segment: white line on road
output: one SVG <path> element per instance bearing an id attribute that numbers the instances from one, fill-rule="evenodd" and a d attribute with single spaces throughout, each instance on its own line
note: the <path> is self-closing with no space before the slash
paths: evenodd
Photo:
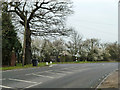
<path id="1" fill-rule="evenodd" d="M 48 66 L 50 67 L 54 66 L 52 65 Z"/>
<path id="2" fill-rule="evenodd" d="M 15 79 L 9 78 L 9 80 L 17 81 L 21 82 L 32 83 L 38 83 L 36 82 L 28 81 L 19 79 Z"/>
<path id="3" fill-rule="evenodd" d="M 82 71 L 92 69 L 90 68 L 84 68 L 86 69 L 82 69 L 74 70 L 75 71 Z"/>
<path id="4" fill-rule="evenodd" d="M 45 72 L 49 72 L 54 70 L 47 70 L 49 71 L 43 71 Z"/>
<path id="5" fill-rule="evenodd" d="M 42 73 L 50 71 L 54 71 L 53 70 L 49 70 L 47 71 L 35 72 L 38 73 Z M 27 75 L 31 75 L 36 73 L 30 73 L 28 74 L 24 74 Z"/>
<path id="6" fill-rule="evenodd" d="M 75 70 L 76 69 L 71 70 L 71 72 L 67 71 L 61 71 L 61 70 L 68 69 L 70 68 L 64 68 L 59 71 L 60 72 L 53 72 L 54 70 L 43 71 L 34 73 L 24 74 L 27 75 L 34 75 L 44 77 L 54 78 L 49 76 L 40 75 L 38 74 L 46 72 L 54 74 L 54 73 L 56 74 L 63 75 L 67 75 L 64 73 L 74 73 L 74 71 L 78 71 L 76 72 L 81 71 L 82 71 L 90 69 L 90 68 L 83 69 L 79 69 Z M 73 68 L 73 67 L 72 66 L 72 68 Z"/>
<path id="7" fill-rule="evenodd" d="M 62 68 L 65 69 L 71 69 L 69 68 Z"/>
<path id="8" fill-rule="evenodd" d="M 31 75 L 35 73 L 30 73 L 28 74 L 24 74 L 27 75 Z"/>
<path id="9" fill-rule="evenodd" d="M 69 67 L 67 68 L 62 68 L 65 69 L 72 69 L 76 67 Z"/>
<path id="10" fill-rule="evenodd" d="M 71 70 L 71 72 L 65 71 L 63 71 L 61 72 L 70 73 L 80 72 L 91 69 L 89 68 L 84 68 L 86 69 L 81 69 L 75 70 Z"/>
<path id="11" fill-rule="evenodd" d="M 65 75 L 67 75 L 59 72 L 56 72 L 46 71 L 46 72 L 54 74 Z M 52 71 L 53 71 L 53 70 L 52 69 Z"/>
<path id="12" fill-rule="evenodd" d="M 24 88 L 30 88 L 36 86 L 40 84 L 42 84 L 42 82 L 32 85 L 29 86 Z"/>
<path id="13" fill-rule="evenodd" d="M 71 70 L 74 71 L 72 70 L 76 71 L 80 70 L 84 70 L 86 69 L 82 69 L 78 67 L 72 67 L 68 68 L 64 68 L 61 70 L 69 69 L 67 70 Z M 84 68 L 86 68 L 85 66 Z"/>
<path id="14" fill-rule="evenodd" d="M 6 80 L 6 78 L 2 78 L 4 79 L 0 79 L 1 80 Z"/>
<path id="15" fill-rule="evenodd" d="M 56 66 L 58 64 L 53 64 L 48 67 L 51 67 Z"/>
<path id="16" fill-rule="evenodd" d="M 0 87 L 5 88 L 13 88 L 11 87 L 0 85 Z"/>
<path id="17" fill-rule="evenodd" d="M 106 76 L 106 74 L 105 75 L 106 77 L 102 80 L 96 88 L 95 90 L 97 90 L 106 79 L 116 71 L 114 71 L 110 73 Z"/>
<path id="18" fill-rule="evenodd" d="M 74 72 L 63 71 L 59 71 L 61 72 L 65 73 L 63 72 L 68 73 L 72 73 Z"/>
<path id="19" fill-rule="evenodd" d="M 43 71 L 34 73 L 26 74 L 27 75 L 38 74 L 46 72 L 54 71 L 53 70 L 49 70 L 47 71 Z"/>
<path id="20" fill-rule="evenodd" d="M 46 76 L 38 74 L 32 74 L 32 75 L 44 77 L 53 78 L 55 77 L 47 76 Z"/>

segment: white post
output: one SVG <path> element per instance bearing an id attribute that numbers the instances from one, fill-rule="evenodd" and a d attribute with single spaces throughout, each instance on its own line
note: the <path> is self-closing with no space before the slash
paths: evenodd
<path id="1" fill-rule="evenodd" d="M 48 62 L 46 62 L 47 67 L 48 66 Z"/>
<path id="2" fill-rule="evenodd" d="M 50 64 L 52 64 L 52 61 L 50 61 Z"/>
<path id="3" fill-rule="evenodd" d="M 76 63 L 77 61 L 77 56 L 76 58 Z"/>

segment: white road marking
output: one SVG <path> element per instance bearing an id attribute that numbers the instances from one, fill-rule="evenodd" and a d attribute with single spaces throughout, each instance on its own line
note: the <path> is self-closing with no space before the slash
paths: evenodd
<path id="1" fill-rule="evenodd" d="M 15 79 L 9 78 L 9 80 L 17 81 L 21 82 L 32 83 L 38 83 L 36 82 L 28 81 L 19 79 Z"/>
<path id="2" fill-rule="evenodd" d="M 50 67 L 54 66 L 52 65 L 48 66 Z"/>
<path id="3" fill-rule="evenodd" d="M 35 73 L 30 73 L 28 74 L 24 74 L 27 75 L 31 75 Z"/>
<path id="4" fill-rule="evenodd" d="M 24 88 L 30 88 L 36 86 L 40 84 L 42 84 L 42 82 L 38 83 L 37 83 L 33 85 L 31 85 L 27 87 Z"/>
<path id="5" fill-rule="evenodd" d="M 56 66 L 58 64 L 53 64 L 48 67 L 51 67 Z"/>
<path id="6" fill-rule="evenodd" d="M 1 80 L 6 80 L 6 78 L 2 78 L 4 79 L 0 79 Z"/>
<path id="7" fill-rule="evenodd" d="M 46 72 L 50 72 L 54 70 L 49 70 L 47 71 L 43 71 Z M 39 73 L 40 73 L 40 72 L 39 71 Z"/>
<path id="8" fill-rule="evenodd" d="M 69 70 L 70 69 L 71 71 L 81 71 L 81 70 L 87 70 L 88 68 L 87 69 L 82 69 L 78 67 L 63 68 L 62 70 L 67 69 Z M 90 69 L 90 68 L 89 68 Z"/>
<path id="9" fill-rule="evenodd" d="M 69 68 L 62 68 L 65 69 L 71 69 Z"/>
<path id="10" fill-rule="evenodd" d="M 82 69 L 78 69 L 74 70 L 76 69 L 71 70 L 71 72 L 67 71 L 60 71 L 66 69 L 71 69 L 69 68 L 64 68 L 60 70 L 58 71 L 60 72 L 51 72 L 55 70 L 53 70 L 43 71 L 34 73 L 24 74 L 27 75 L 34 75 L 44 77 L 55 78 L 53 77 L 41 75 L 38 74 L 40 73 L 44 73 L 45 72 L 52 73 L 53 75 L 53 73 L 61 75 L 67 75 L 64 73 L 74 73 L 76 70 L 77 72 L 80 71 L 78 72 L 82 71 L 90 69 L 91 68 Z M 73 66 L 72 68 L 74 68 Z"/>
<path id="11" fill-rule="evenodd" d="M 55 77 L 48 76 L 37 74 L 33 74 L 32 75 L 44 77 L 53 78 Z"/>
<path id="12" fill-rule="evenodd" d="M 0 85 L 0 87 L 5 88 L 13 88 L 11 87 Z"/>
<path id="13" fill-rule="evenodd" d="M 57 72 L 46 71 L 46 72 L 54 74 L 67 75 L 62 73 Z M 53 70 L 52 69 L 52 71 L 53 71 Z"/>
<path id="14" fill-rule="evenodd" d="M 42 73 L 50 71 L 54 71 L 53 70 L 49 70 L 47 71 L 35 72 L 38 73 Z M 31 75 L 36 73 L 30 73 L 28 74 L 24 74 L 27 75 Z"/>
<path id="15" fill-rule="evenodd" d="M 76 67 L 70 67 L 68 68 L 62 68 L 65 69 L 72 69 Z"/>
<path id="16" fill-rule="evenodd" d="M 63 72 L 68 73 L 72 73 L 74 72 L 63 71 L 59 71 L 61 72 L 65 73 Z"/>
<path id="17" fill-rule="evenodd" d="M 96 88 L 95 90 L 97 90 L 97 88 L 99 88 L 104 81 L 111 75 L 116 71 L 114 71 L 108 74 L 104 74 L 107 75 L 99 84 Z"/>

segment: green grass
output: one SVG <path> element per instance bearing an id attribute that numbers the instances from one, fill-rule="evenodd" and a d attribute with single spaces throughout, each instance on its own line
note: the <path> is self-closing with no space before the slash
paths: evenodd
<path id="1" fill-rule="evenodd" d="M 32 64 L 30 64 L 22 66 L 22 64 L 18 64 L 15 66 L 4 67 L 0 68 L 0 70 L 6 70 L 19 69 L 30 68 L 41 67 L 46 66 L 46 63 L 39 63 L 38 66 L 32 66 Z"/>
<path id="2" fill-rule="evenodd" d="M 104 63 L 113 62 L 117 62 L 115 61 L 78 61 L 76 62 L 53 62 L 53 64 L 77 64 L 90 63 Z"/>
<path id="3" fill-rule="evenodd" d="M 32 66 L 32 64 L 24 65 L 24 66 L 23 68 L 22 64 L 17 64 L 16 66 L 2 67 L 1 66 L 0 70 L 7 70 L 18 69 L 31 68 L 41 67 L 46 66 L 46 63 L 44 62 L 42 62 L 37 65 L 39 66 Z M 114 62 L 116 61 L 79 61 L 75 62 L 53 62 L 53 64 L 78 64 L 91 63 L 103 63 Z"/>

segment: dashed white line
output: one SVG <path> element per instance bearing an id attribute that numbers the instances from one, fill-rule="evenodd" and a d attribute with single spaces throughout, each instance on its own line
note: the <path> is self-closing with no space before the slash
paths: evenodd
<path id="1" fill-rule="evenodd" d="M 83 69 L 71 70 L 71 72 L 66 71 L 62 71 L 62 72 L 69 73 L 73 73 L 77 71 L 78 72 L 84 71 L 85 70 L 89 70 L 91 68 L 85 68 L 87 69 Z"/>
<path id="2" fill-rule="evenodd" d="M 0 79 L 1 80 L 6 80 L 6 78 L 2 78 L 4 79 Z"/>
<path id="3" fill-rule="evenodd" d="M 48 66 L 50 67 L 54 66 L 52 65 Z"/>
<path id="4" fill-rule="evenodd" d="M 43 71 L 45 72 L 49 72 L 54 70 L 47 70 L 49 71 Z"/>
<path id="5" fill-rule="evenodd" d="M 0 85 L 0 87 L 5 88 L 13 88 L 11 87 Z"/>
<path id="6" fill-rule="evenodd" d="M 42 82 L 32 85 L 29 86 L 24 88 L 30 88 L 36 86 L 40 84 L 42 84 Z"/>
<path id="7" fill-rule="evenodd" d="M 44 77 L 53 78 L 55 77 L 48 76 L 37 74 L 33 74 L 32 75 Z"/>
<path id="8" fill-rule="evenodd" d="M 62 68 L 65 69 L 71 69 L 69 68 Z"/>
<path id="9" fill-rule="evenodd" d="M 31 83 L 38 83 L 36 82 L 29 81 L 18 79 L 17 79 L 7 78 L 10 80 L 22 82 Z"/>
<path id="10" fill-rule="evenodd" d="M 46 72 L 54 74 L 65 75 L 67 75 L 62 73 L 56 72 L 46 71 Z"/>
<path id="11" fill-rule="evenodd" d="M 50 70 L 46 71 L 36 72 L 37 73 L 42 73 L 52 71 L 54 70 Z M 36 73 L 30 73 L 28 74 L 24 74 L 27 75 L 31 75 Z"/>
<path id="12" fill-rule="evenodd" d="M 24 74 L 27 75 L 31 75 L 35 73 L 30 73 L 28 74 Z"/>
<path id="13" fill-rule="evenodd" d="M 68 73 L 72 73 L 74 72 L 63 71 L 59 71 L 61 72 L 65 73 L 63 72 Z"/>

